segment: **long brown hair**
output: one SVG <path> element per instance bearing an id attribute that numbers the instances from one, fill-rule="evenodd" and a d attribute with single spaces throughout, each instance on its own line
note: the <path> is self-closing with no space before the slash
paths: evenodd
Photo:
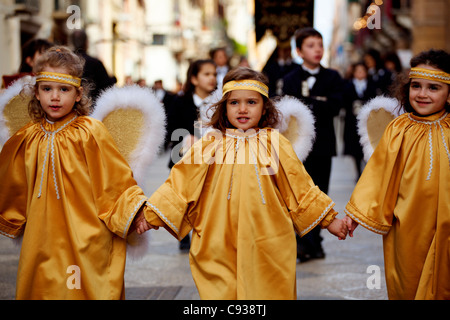
<path id="1" fill-rule="evenodd" d="M 216 103 L 209 108 L 214 112 L 208 125 L 223 132 L 228 128 L 232 127 L 231 126 L 228 121 L 226 111 L 227 100 L 231 93 L 232 92 L 228 92 Z M 268 86 L 269 82 L 266 76 L 261 73 L 246 67 L 238 67 L 228 72 L 224 78 L 223 83 L 225 84 L 230 81 L 247 80 L 256 80 Z M 267 127 L 273 127 L 277 125 L 279 121 L 279 113 L 272 100 L 262 95 L 264 103 L 263 107 L 266 113 L 261 118 L 258 125 L 260 128 Z"/>
<path id="2" fill-rule="evenodd" d="M 43 72 L 47 68 L 62 68 L 66 70 L 68 74 L 74 77 L 82 78 L 84 67 L 84 60 L 80 57 L 72 52 L 69 48 L 62 46 L 55 46 L 44 52 L 37 61 L 33 69 L 33 73 Z M 83 89 L 75 88 L 80 92 L 82 89 L 82 97 L 80 102 L 75 103 L 74 108 L 77 111 L 78 115 L 88 115 L 90 112 L 90 108 L 91 100 L 88 95 L 89 93 L 89 88 L 85 81 L 82 81 L 82 85 Z M 45 118 L 45 114 L 38 99 L 34 96 L 31 100 L 28 106 L 29 115 L 35 122 Z M 36 92 L 38 88 L 37 82 L 34 88 Z"/>

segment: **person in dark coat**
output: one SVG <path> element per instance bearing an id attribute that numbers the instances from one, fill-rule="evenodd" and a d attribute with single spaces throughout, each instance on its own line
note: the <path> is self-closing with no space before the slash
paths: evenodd
<path id="1" fill-rule="evenodd" d="M 352 156 L 355 162 L 358 179 L 362 172 L 362 168 L 363 152 L 357 127 L 357 117 L 362 107 L 367 101 L 376 96 L 377 89 L 376 85 L 368 75 L 367 68 L 363 62 L 359 62 L 352 65 L 351 77 L 346 81 L 344 93 L 345 122 L 344 131 L 344 154 Z"/>
<path id="2" fill-rule="evenodd" d="M 374 49 L 370 49 L 365 53 L 363 58 L 365 63 L 367 67 L 369 76 L 376 85 L 377 91 L 377 95 L 390 95 L 389 89 L 392 83 L 392 73 L 385 68 L 383 61 L 379 52 Z"/>
<path id="3" fill-rule="evenodd" d="M 81 56 L 85 61 L 85 65 L 83 74 L 83 78 L 88 80 L 90 85 L 90 92 L 92 100 L 92 106 L 95 107 L 95 102 L 97 98 L 98 98 L 102 91 L 114 85 L 117 81 L 115 77 L 110 77 L 107 72 L 102 62 L 98 59 L 87 54 L 88 46 L 88 38 L 86 32 L 83 30 L 77 30 L 72 33 L 71 37 L 74 48 L 74 52 Z"/>
<path id="4" fill-rule="evenodd" d="M 342 102 L 343 80 L 337 71 L 323 67 L 320 63 L 324 52 L 322 35 L 313 28 L 305 28 L 296 31 L 296 49 L 299 56 L 303 59 L 303 63 L 297 67 L 283 78 L 283 94 L 297 97 L 310 107 L 315 118 L 316 138 L 311 152 L 304 162 L 304 166 L 315 183 L 324 193 L 328 192 L 331 169 L 332 157 L 336 155 L 336 141 L 333 118 L 338 115 Z M 298 258 L 301 262 L 313 258 L 321 258 L 325 257 L 321 243 L 320 228 L 316 227 L 303 238 L 297 238 L 298 246 Z"/>
<path id="5" fill-rule="evenodd" d="M 284 76 L 295 69 L 296 65 L 293 61 L 291 53 L 291 47 L 289 43 L 279 43 L 277 47 L 265 66 L 262 71 L 269 79 L 269 96 L 272 97 L 282 94 L 282 81 L 280 81 Z"/>

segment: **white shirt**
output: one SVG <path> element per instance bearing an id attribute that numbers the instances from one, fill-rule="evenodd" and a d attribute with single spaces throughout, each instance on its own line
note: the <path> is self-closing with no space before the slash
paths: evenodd
<path id="1" fill-rule="evenodd" d="M 313 75 L 317 75 L 318 74 L 320 70 L 320 66 L 316 67 L 318 68 L 310 69 L 306 67 L 307 66 L 302 65 L 303 70 L 304 70 L 308 72 Z M 307 81 L 309 89 L 311 90 L 315 83 L 317 79 L 316 78 L 316 77 L 311 76 L 309 77 L 308 77 L 306 81 Z"/>

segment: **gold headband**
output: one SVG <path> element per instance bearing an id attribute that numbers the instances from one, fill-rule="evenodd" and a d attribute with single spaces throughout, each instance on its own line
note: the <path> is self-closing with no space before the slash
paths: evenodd
<path id="1" fill-rule="evenodd" d="M 441 82 L 448 84 L 450 84 L 450 74 L 446 73 L 446 72 L 427 69 L 421 68 L 411 68 L 410 75 L 409 73 L 409 78 L 419 78 Z"/>
<path id="2" fill-rule="evenodd" d="M 48 81 L 61 83 L 68 84 L 72 85 L 78 88 L 79 87 L 81 86 L 81 79 L 76 77 L 73 77 L 67 74 L 56 73 L 50 72 L 40 72 L 36 74 L 36 82 L 44 81 Z"/>
<path id="3" fill-rule="evenodd" d="M 269 94 L 268 87 L 264 84 L 256 80 L 239 80 L 237 81 L 230 81 L 226 83 L 223 87 L 223 95 L 231 91 L 238 90 L 250 90 L 258 92 L 263 95 L 269 98 Z"/>

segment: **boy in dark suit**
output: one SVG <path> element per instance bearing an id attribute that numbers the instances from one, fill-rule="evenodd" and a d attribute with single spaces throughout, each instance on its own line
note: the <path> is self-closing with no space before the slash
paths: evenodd
<path id="1" fill-rule="evenodd" d="M 324 54 L 323 41 L 321 34 L 313 28 L 302 28 L 295 33 L 297 54 L 303 59 L 303 63 L 283 78 L 283 94 L 297 97 L 310 107 L 315 118 L 316 139 L 310 154 L 303 164 L 316 184 L 323 192 L 327 193 L 328 189 L 331 170 L 332 157 L 336 155 L 336 140 L 333 121 L 342 106 L 343 80 L 337 71 L 325 68 L 319 64 Z M 298 257 L 302 262 L 312 258 L 321 258 L 325 257 L 321 244 L 320 227 L 316 228 L 302 238 L 297 238 L 298 246 Z"/>

